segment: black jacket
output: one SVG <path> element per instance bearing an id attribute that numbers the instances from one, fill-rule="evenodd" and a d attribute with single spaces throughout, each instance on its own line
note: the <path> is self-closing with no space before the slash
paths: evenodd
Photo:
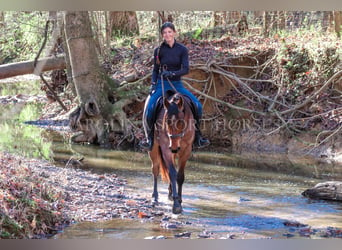
<path id="1" fill-rule="evenodd" d="M 174 73 L 173 77 L 169 78 L 169 80 L 174 81 L 179 81 L 183 75 L 186 75 L 189 71 L 189 62 L 188 49 L 182 44 L 175 41 L 175 42 L 172 48 L 164 41 L 161 46 L 159 52 L 158 56 L 158 50 L 159 47 L 154 50 L 154 65 L 152 75 L 152 82 L 156 83 L 160 78 L 160 73 L 164 70 L 170 71 Z M 157 56 L 159 57 L 160 65 L 157 62 Z"/>

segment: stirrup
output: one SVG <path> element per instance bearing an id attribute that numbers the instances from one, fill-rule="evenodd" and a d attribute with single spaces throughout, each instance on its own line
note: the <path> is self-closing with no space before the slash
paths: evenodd
<path id="1" fill-rule="evenodd" d="M 208 139 L 201 137 L 199 138 L 195 141 L 195 147 L 198 148 L 202 148 L 207 146 L 211 143 L 210 142 Z"/>
<path id="2" fill-rule="evenodd" d="M 152 141 L 150 140 L 146 140 L 146 139 L 142 141 L 139 143 L 139 144 L 142 149 L 150 151 L 152 150 Z"/>

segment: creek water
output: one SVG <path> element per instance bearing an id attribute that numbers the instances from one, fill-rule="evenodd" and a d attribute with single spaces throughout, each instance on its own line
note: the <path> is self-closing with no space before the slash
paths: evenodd
<path id="1" fill-rule="evenodd" d="M 187 166 L 185 174 L 186 178 L 183 190 L 183 213 L 178 217 L 190 223 L 185 230 L 192 232 L 192 238 L 204 231 L 232 237 L 237 234 L 241 238 L 296 238 L 301 237 L 322 238 L 322 234 L 306 234 L 301 232 L 299 228 L 286 225 L 285 221 L 294 221 L 307 225 L 315 230 L 331 227 L 342 228 L 342 203 L 306 199 L 301 195 L 303 191 L 319 182 L 342 179 L 342 165 L 336 163 L 312 159 L 308 157 L 294 158 L 284 155 L 234 155 L 215 152 L 194 152 Z M 127 180 L 126 190 L 150 199 L 152 192 L 152 180 L 149 160 L 146 153 L 127 151 L 115 151 L 89 145 L 72 145 L 56 132 L 25 123 L 39 118 L 41 108 L 40 104 L 29 104 L 11 103 L 0 106 L 0 150 L 21 154 L 26 156 L 52 159 L 58 164 L 63 165 L 72 157 L 84 157 L 83 167 L 93 171 L 114 173 Z M 185 229 L 166 229 L 155 223 L 136 220 L 113 219 L 105 222 L 88 222 L 78 223 L 67 228 L 62 232 L 58 234 L 53 238 L 92 238 L 137 239 L 160 235 L 171 237 Z M 171 203 L 167 199 L 167 186 L 164 182 L 159 184 L 160 201 L 168 206 L 171 214 Z"/>
<path id="2" fill-rule="evenodd" d="M 186 228 L 196 235 L 203 231 L 211 232 L 221 235 L 236 235 L 247 238 L 261 238 L 266 237 L 277 238 L 302 237 L 299 230 L 286 226 L 286 221 L 296 221 L 316 229 L 331 227 L 342 228 L 342 207 L 340 203 L 310 200 L 302 196 L 301 192 L 319 182 L 327 180 L 341 180 L 342 174 L 341 166 L 314 161 L 308 158 L 295 159 L 291 160 L 284 156 L 274 155 L 263 156 L 249 155 L 229 155 L 217 153 L 195 152 L 187 166 L 183 202 L 184 213 L 180 216 L 192 225 Z M 90 146 L 73 146 L 73 151 L 85 156 L 84 165 L 88 168 L 99 171 L 112 171 L 127 179 L 128 183 L 126 189 L 142 196 L 150 198 L 152 191 L 152 179 L 150 171 L 150 163 L 145 154 L 137 152 L 110 151 Z M 160 224 L 146 223 L 116 219 L 108 222 L 96 223 L 80 223 L 65 230 L 58 238 L 127 238 L 134 239 L 162 235 L 167 237 L 183 231 L 160 228 Z M 168 205 L 171 212 L 171 203 L 167 199 L 167 184 L 160 183 L 160 200 Z M 55 158 L 66 159 L 65 152 L 58 152 L 57 145 L 53 143 Z M 321 235 L 311 235 L 312 239 Z"/>

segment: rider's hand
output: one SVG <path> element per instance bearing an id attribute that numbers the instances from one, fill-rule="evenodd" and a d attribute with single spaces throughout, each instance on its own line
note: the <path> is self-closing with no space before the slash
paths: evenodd
<path id="1" fill-rule="evenodd" d="M 166 70 L 161 73 L 161 74 L 163 78 L 169 78 L 175 76 L 175 73 L 171 71 L 166 71 Z"/>

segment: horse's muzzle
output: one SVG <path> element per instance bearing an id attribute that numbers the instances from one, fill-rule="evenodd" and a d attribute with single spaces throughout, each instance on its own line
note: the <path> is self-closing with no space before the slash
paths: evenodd
<path id="1" fill-rule="evenodd" d="M 170 147 L 171 152 L 174 153 L 174 154 L 179 152 L 180 148 L 179 146 L 177 149 L 173 149 Z"/>

